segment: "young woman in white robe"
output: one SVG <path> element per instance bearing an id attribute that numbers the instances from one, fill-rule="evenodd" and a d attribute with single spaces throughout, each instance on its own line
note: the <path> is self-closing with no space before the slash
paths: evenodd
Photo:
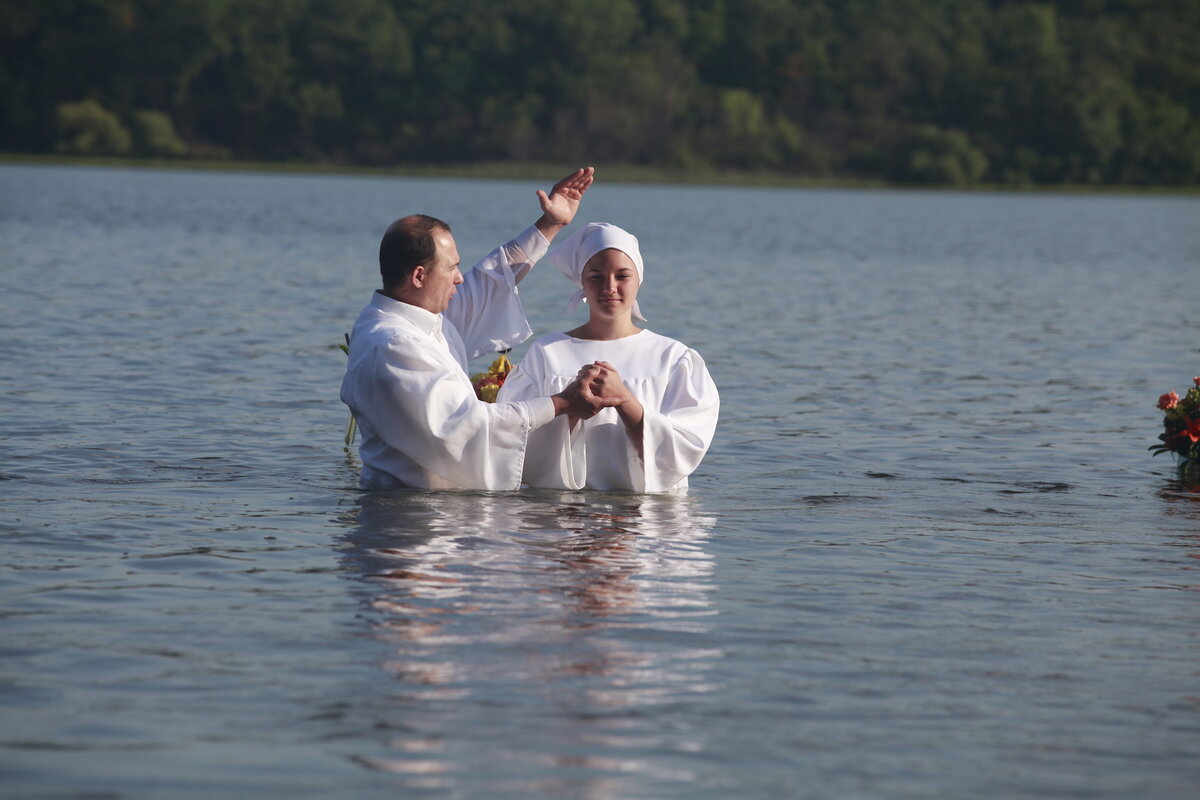
<path id="1" fill-rule="evenodd" d="M 587 302 L 589 321 L 574 330 L 544 337 L 535 342 L 501 388 L 497 402 L 512 402 L 558 392 L 577 377 L 590 382 L 591 389 L 608 406 L 587 420 L 565 415 L 530 433 L 523 470 L 524 483 L 536 488 L 617 490 L 653 493 L 683 490 L 711 444 L 719 412 L 719 394 L 700 355 L 682 343 L 637 326 L 633 319 L 642 320 L 636 296 L 645 272 L 636 237 L 609 223 L 591 223 L 552 250 L 545 259 L 582 287 L 570 303 Z"/>

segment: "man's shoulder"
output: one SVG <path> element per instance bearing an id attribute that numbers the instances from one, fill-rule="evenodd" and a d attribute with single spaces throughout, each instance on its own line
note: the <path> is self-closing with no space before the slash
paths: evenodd
<path id="1" fill-rule="evenodd" d="M 356 320 L 353 329 L 352 338 L 375 339 L 384 339 L 396 335 L 412 335 L 419 334 L 420 330 L 416 323 L 398 311 L 401 310 L 399 306 L 395 309 L 388 309 L 380 308 L 376 303 L 371 303 L 364 308 Z"/>
<path id="2" fill-rule="evenodd" d="M 356 367 L 376 355 L 382 353 L 385 359 L 394 360 L 396 354 L 422 350 L 430 345 L 429 337 L 423 334 L 416 326 L 400 317 L 390 316 L 361 318 L 355 326 L 351 335 L 350 367 Z"/>

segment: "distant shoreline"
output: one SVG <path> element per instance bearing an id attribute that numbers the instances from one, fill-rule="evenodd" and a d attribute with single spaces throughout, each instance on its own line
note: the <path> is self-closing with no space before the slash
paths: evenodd
<path id="1" fill-rule="evenodd" d="M 250 161 L 67 156 L 55 154 L 0 153 L 0 164 L 215 171 L 374 177 L 414 177 L 536 181 L 556 179 L 578 165 L 515 162 L 511 161 L 432 165 L 399 165 L 388 167 L 372 167 L 304 162 L 266 162 Z M 631 165 L 600 165 L 596 166 L 603 181 L 617 183 L 844 190 L 867 189 L 906 191 L 939 191 L 1017 193 L 1057 193 L 1186 196 L 1200 195 L 1200 186 L 1087 185 L 1083 184 L 1004 184 L 982 183 L 970 185 L 931 184 L 909 184 L 853 178 L 810 178 L 756 171 L 710 170 L 699 171 L 679 170 Z"/>

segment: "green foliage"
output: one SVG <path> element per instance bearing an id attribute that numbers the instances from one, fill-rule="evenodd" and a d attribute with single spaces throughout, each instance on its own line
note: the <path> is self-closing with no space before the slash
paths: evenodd
<path id="1" fill-rule="evenodd" d="M 973 184 L 979 181 L 987 171 L 988 160 L 985 154 L 973 146 L 964 132 L 956 130 L 943 130 L 929 125 L 917 130 L 908 143 L 907 179 L 914 182 L 923 183 L 946 184 L 958 186 Z"/>
<path id="2" fill-rule="evenodd" d="M 12 0 L 0 0 L 0 150 L 279 159 L 373 165 L 515 159 L 775 171 L 803 176 L 849 176 L 907 182 L 964 185 L 982 182 L 1198 185 L 1200 169 L 1200 2 L 1179 0 L 614 0 L 600 6 L 587 0 Z"/>
<path id="3" fill-rule="evenodd" d="M 718 166 L 746 169 L 781 166 L 789 157 L 802 149 L 803 138 L 800 129 L 784 117 L 769 115 L 761 98 L 745 89 L 718 89 L 711 98 L 702 129 L 704 133 L 700 140 Z"/>
<path id="4" fill-rule="evenodd" d="M 144 156 L 178 158 L 187 154 L 187 146 L 177 135 L 170 117 L 163 112 L 148 110 L 140 110 L 133 113 L 131 121 L 131 128 L 135 152 Z"/>
<path id="5" fill-rule="evenodd" d="M 56 152 L 91 156 L 102 155 L 123 155 L 131 151 L 132 137 L 116 116 L 102 107 L 97 101 L 91 99 L 80 102 L 59 104 L 57 108 L 57 122 L 59 134 L 55 147 Z"/>

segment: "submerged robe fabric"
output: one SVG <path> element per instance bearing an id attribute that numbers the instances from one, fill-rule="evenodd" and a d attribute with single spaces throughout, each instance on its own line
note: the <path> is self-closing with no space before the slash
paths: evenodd
<path id="1" fill-rule="evenodd" d="M 531 334 L 516 286 L 549 245 L 534 226 L 510 242 L 492 252 L 465 275 L 445 314 L 435 314 L 376 292 L 355 323 L 340 397 L 355 416 L 360 430 L 361 485 L 365 488 L 476 489 L 519 489 L 529 432 L 554 418 L 553 402 L 545 396 L 507 404 L 489 404 L 478 400 L 467 373 L 468 360 L 483 353 L 522 342 Z"/>
<path id="2" fill-rule="evenodd" d="M 684 344 L 646 329 L 634 335 L 611 341 L 580 340 L 560 333 L 538 339 L 500 389 L 499 402 L 518 401 L 556 393 L 573 380 L 582 366 L 601 360 L 612 364 L 644 409 L 643 436 L 644 460 L 639 455 L 615 409 L 605 409 L 571 429 L 565 414 L 531 433 L 523 476 L 530 487 L 569 489 L 624 490 L 646 493 L 670 492 L 687 488 L 687 477 L 697 468 L 711 444 L 719 414 L 719 394 L 701 356 Z"/>

